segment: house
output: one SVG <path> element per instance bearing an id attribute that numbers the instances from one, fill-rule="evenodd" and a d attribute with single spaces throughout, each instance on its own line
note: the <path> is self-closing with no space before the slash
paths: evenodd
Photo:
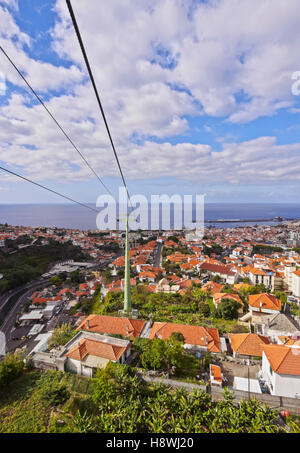
<path id="1" fill-rule="evenodd" d="M 269 344 L 270 342 L 268 338 L 264 336 L 256 334 L 248 333 L 244 334 L 229 334 L 229 339 L 232 351 L 233 351 L 233 356 L 236 357 L 242 356 L 247 358 L 254 357 L 262 357 L 262 345 Z"/>
<path id="2" fill-rule="evenodd" d="M 220 303 L 225 299 L 233 300 L 239 303 L 240 305 L 240 307 L 238 309 L 238 313 L 241 314 L 243 313 L 243 306 L 244 306 L 243 302 L 240 298 L 238 294 L 226 293 L 215 293 L 213 296 L 213 301 L 216 308 L 218 307 L 219 303 Z"/>
<path id="3" fill-rule="evenodd" d="M 182 333 L 185 339 L 184 347 L 187 349 L 193 349 L 206 350 L 213 353 L 217 353 L 221 352 L 221 348 L 220 343 L 219 334 L 217 329 L 198 326 L 185 325 L 181 324 L 176 324 L 164 322 L 154 322 L 150 332 L 149 339 L 159 338 L 164 340 L 169 339 L 172 333 L 177 332 Z"/>
<path id="4" fill-rule="evenodd" d="M 291 287 L 292 292 L 295 297 L 300 298 L 300 269 L 292 273 L 292 289 Z"/>
<path id="5" fill-rule="evenodd" d="M 94 315 L 90 315 L 79 325 L 78 329 L 87 331 L 92 332 L 96 332 L 106 334 L 121 335 L 132 339 L 140 336 L 146 324 L 145 320 L 131 319 L 127 318 L 110 316 Z"/>
<path id="6" fill-rule="evenodd" d="M 294 294 L 293 281 L 293 275 L 297 269 L 296 270 L 296 266 L 290 263 L 287 264 L 286 263 L 283 269 L 285 283 L 289 291 L 292 291 Z M 298 279 L 300 285 L 300 273 Z M 299 287 L 299 296 L 300 294 L 300 286 Z"/>
<path id="7" fill-rule="evenodd" d="M 271 337 L 273 342 L 278 342 L 279 336 L 285 336 L 300 335 L 300 326 L 295 319 L 283 313 L 278 312 L 278 313 L 271 315 L 262 317 L 260 322 L 255 325 L 257 333 Z"/>
<path id="8" fill-rule="evenodd" d="M 216 293 L 220 293 L 224 285 L 221 284 L 213 281 L 209 281 L 202 286 L 202 290 L 209 292 L 213 295 Z"/>
<path id="9" fill-rule="evenodd" d="M 236 281 L 238 277 L 237 273 L 230 270 L 230 268 L 223 265 L 214 264 L 205 262 L 199 266 L 199 270 L 206 271 L 211 275 L 214 276 L 218 275 L 223 279 L 225 280 L 227 284 L 234 284 Z"/>
<path id="10" fill-rule="evenodd" d="M 95 371 L 100 368 L 105 368 L 108 362 L 124 363 L 129 356 L 131 345 L 130 341 L 89 332 L 79 332 L 65 347 L 64 355 L 67 359 L 65 363 L 65 371 L 72 372 L 81 375 L 92 377 Z"/>
<path id="11" fill-rule="evenodd" d="M 261 323 L 261 319 L 267 315 L 280 313 L 281 309 L 281 301 L 274 296 L 270 294 L 266 293 L 260 293 L 262 294 L 249 295 L 249 308 L 252 318 L 252 322 Z"/>
<path id="12" fill-rule="evenodd" d="M 180 290 L 180 286 L 176 284 L 177 285 L 172 284 L 167 278 L 163 278 L 158 282 L 156 291 L 159 292 L 168 292 L 166 293 L 172 292 L 176 292 Z"/>
<path id="13" fill-rule="evenodd" d="M 269 390 L 272 395 L 282 396 L 294 398 L 300 395 L 300 346 L 263 345 L 262 366 L 262 376 Z"/>
<path id="14" fill-rule="evenodd" d="M 139 273 L 139 280 L 143 282 L 144 281 L 155 282 L 156 273 L 149 271 L 144 271 Z"/>
<path id="15" fill-rule="evenodd" d="M 221 387 L 222 387 L 223 377 L 222 375 L 220 366 L 210 364 L 210 379 L 211 385 L 217 385 Z"/>
<path id="16" fill-rule="evenodd" d="M 125 363 L 130 355 L 131 349 L 131 345 L 130 341 L 103 335 L 93 332 L 85 332 L 81 331 L 76 334 L 65 346 L 61 346 L 46 353 L 48 346 L 48 342 L 53 332 L 49 332 L 46 334 L 41 334 L 35 339 L 39 342 L 29 354 L 32 365 L 37 368 L 52 370 L 58 370 L 62 372 L 69 372 L 88 377 L 92 377 L 97 369 L 104 368 L 110 362 L 121 363 Z"/>
<path id="17" fill-rule="evenodd" d="M 249 272 L 249 278 L 252 284 L 255 285 L 263 284 L 269 291 L 273 291 L 277 289 L 280 289 L 281 286 L 284 282 L 284 277 L 283 277 L 277 272 L 270 269 L 262 269 L 255 267 L 253 267 Z"/>

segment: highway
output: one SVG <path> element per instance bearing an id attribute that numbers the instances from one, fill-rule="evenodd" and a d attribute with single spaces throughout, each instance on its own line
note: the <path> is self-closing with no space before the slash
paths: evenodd
<path id="1" fill-rule="evenodd" d="M 160 267 L 161 252 L 163 247 L 163 245 L 162 243 L 158 243 L 155 255 L 153 261 L 153 266 L 156 267 Z"/>
<path id="2" fill-rule="evenodd" d="M 4 309 L 5 313 L 0 316 L 5 318 L 2 324 L 1 323 L 0 329 L 6 336 L 6 341 L 9 342 L 11 333 L 15 323 L 17 313 L 21 311 L 27 297 L 31 295 L 33 291 L 39 287 L 47 285 L 49 281 L 41 280 L 37 280 L 17 288 L 4 295 L 0 299 L 0 312 Z M 6 306 L 11 304 L 8 303 L 11 302 L 12 306 Z"/>

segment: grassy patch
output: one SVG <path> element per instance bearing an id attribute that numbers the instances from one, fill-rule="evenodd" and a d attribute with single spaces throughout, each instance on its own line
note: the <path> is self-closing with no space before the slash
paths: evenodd
<path id="1" fill-rule="evenodd" d="M 87 410 L 91 411 L 92 405 L 89 396 L 92 390 L 92 385 L 91 380 L 67 373 L 53 372 L 49 371 L 45 372 L 36 370 L 25 372 L 22 376 L 7 387 L 5 391 L 0 394 L 0 433 L 31 433 L 54 432 L 72 432 L 72 417 L 76 410 Z M 46 406 L 43 402 L 42 395 L 45 389 L 50 384 L 52 385 L 59 384 L 65 385 L 71 394 L 70 398 L 64 403 L 55 408 Z"/>

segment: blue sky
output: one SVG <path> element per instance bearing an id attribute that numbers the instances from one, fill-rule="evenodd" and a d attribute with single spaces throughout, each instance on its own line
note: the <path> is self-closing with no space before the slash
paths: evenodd
<path id="1" fill-rule="evenodd" d="M 292 74 L 300 70 L 299 54 L 300 36 L 298 21 L 300 5 L 298 0 L 291 0 L 287 10 L 285 0 L 276 0 L 271 9 L 269 0 L 233 1 L 117 0 L 107 3 L 94 0 L 73 0 L 73 5 L 128 186 L 132 194 L 206 194 L 206 202 L 298 202 L 300 174 L 300 97 L 292 93 Z M 0 0 L 0 43 L 31 83 L 107 186 L 116 194 L 121 181 L 69 17 L 65 0 Z M 36 101 L 1 53 L 0 70 L 5 81 L 6 90 L 0 97 L 0 159 L 1 165 L 83 202 L 94 202 L 104 190 Z M 64 202 L 58 198 L 0 172 L 0 203 L 19 203 Z"/>

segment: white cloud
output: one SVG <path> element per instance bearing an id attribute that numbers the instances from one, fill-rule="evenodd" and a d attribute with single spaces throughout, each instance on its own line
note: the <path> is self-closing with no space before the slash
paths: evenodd
<path id="1" fill-rule="evenodd" d="M 233 184 L 243 181 L 299 180 L 299 143 L 285 146 L 278 145 L 275 137 L 262 137 L 255 140 L 235 144 L 232 136 L 221 137 L 222 149 L 218 153 L 208 145 L 184 143 L 173 145 L 169 143 L 170 137 L 186 134 L 189 129 L 187 115 L 225 116 L 228 122 L 244 123 L 265 115 L 270 115 L 283 108 L 293 111 L 295 100 L 291 93 L 291 73 L 297 70 L 300 33 L 298 22 L 300 7 L 299 0 L 290 0 L 288 8 L 285 0 L 230 0 L 196 4 L 191 0 L 143 0 L 113 0 L 109 2 L 74 0 L 73 5 L 113 137 L 118 149 L 121 163 L 129 178 L 147 178 L 173 176 L 198 181 L 227 182 Z M 66 94 L 51 97 L 48 106 L 100 175 L 118 175 L 117 170 L 91 85 L 84 77 L 86 73 L 81 53 L 64 0 L 57 0 L 54 9 L 58 19 L 51 33 L 53 49 L 71 64 L 67 67 L 31 59 L 26 52 L 26 46 L 35 46 L 29 36 L 20 30 L 9 11 L 0 7 L 0 37 L 3 45 L 36 89 L 45 92 L 64 88 Z M 64 181 L 87 180 L 91 177 L 88 169 L 38 104 L 29 108 L 24 94 L 14 94 L 6 105 L 0 108 L 0 138 L 1 160 L 13 166 L 21 166 L 25 172 L 40 180 L 51 178 Z M 19 86 L 25 85 L 0 54 L 1 67 L 9 81 Z M 130 143 L 133 136 L 147 140 L 139 145 Z M 162 143 L 152 142 L 149 137 L 157 137 Z M 204 126 L 208 132 L 214 130 Z"/>

